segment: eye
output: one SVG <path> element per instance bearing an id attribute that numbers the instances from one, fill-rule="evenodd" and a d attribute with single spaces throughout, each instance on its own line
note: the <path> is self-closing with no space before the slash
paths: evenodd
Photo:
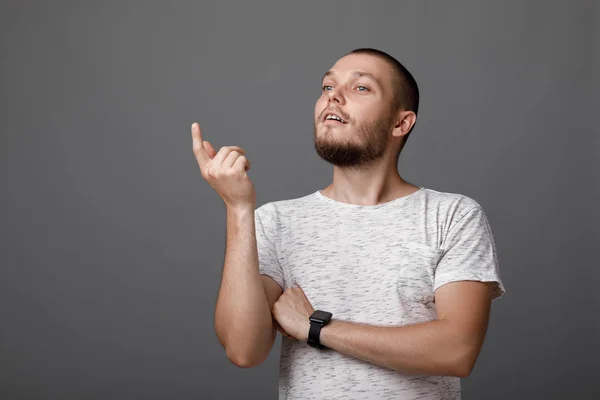
<path id="1" fill-rule="evenodd" d="M 322 88 L 323 91 L 327 91 L 331 90 L 332 86 L 330 85 L 323 85 Z"/>
<path id="2" fill-rule="evenodd" d="M 359 86 L 361 85 L 357 86 L 357 90 L 362 92 L 369 91 L 369 88 L 368 88 L 364 86 Z"/>

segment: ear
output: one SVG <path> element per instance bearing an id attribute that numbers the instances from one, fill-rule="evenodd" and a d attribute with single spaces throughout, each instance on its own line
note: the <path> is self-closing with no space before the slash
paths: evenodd
<path id="1" fill-rule="evenodd" d="M 394 137 L 400 137 L 404 136 L 409 132 L 416 122 L 416 114 L 412 111 L 408 111 L 404 110 L 398 112 L 397 117 L 396 123 L 393 129 L 392 133 Z"/>

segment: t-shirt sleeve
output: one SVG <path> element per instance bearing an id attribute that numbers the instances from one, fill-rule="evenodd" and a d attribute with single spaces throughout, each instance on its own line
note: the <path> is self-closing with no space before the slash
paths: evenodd
<path id="1" fill-rule="evenodd" d="M 494 287 L 492 300 L 496 300 L 504 295 L 505 290 L 500 277 L 495 243 L 487 217 L 480 206 L 476 206 L 468 212 L 450 229 L 442 247 L 443 252 L 435 271 L 434 282 L 434 291 L 447 283 L 466 280 L 486 282 L 493 282 Z"/>
<path id="2" fill-rule="evenodd" d="M 284 291 L 284 274 L 277 254 L 275 237 L 277 232 L 277 227 L 272 216 L 267 215 L 265 211 L 266 207 L 255 210 L 255 224 L 256 238 L 258 254 L 259 268 L 261 275 L 265 275 L 271 277 Z"/>

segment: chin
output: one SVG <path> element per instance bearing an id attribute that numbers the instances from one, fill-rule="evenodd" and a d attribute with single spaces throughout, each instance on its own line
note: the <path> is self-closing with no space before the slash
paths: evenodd
<path id="1" fill-rule="evenodd" d="M 348 131 L 344 130 L 345 126 L 329 126 L 321 125 L 317 132 L 319 136 L 344 135 L 342 136 L 348 137 Z"/>

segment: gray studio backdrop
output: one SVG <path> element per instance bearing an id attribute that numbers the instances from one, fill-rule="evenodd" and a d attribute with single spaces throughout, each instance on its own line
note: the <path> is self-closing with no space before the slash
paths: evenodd
<path id="1" fill-rule="evenodd" d="M 598 177 L 599 11 L 598 1 L 516 1 L 260 2 L 84 2 L 2 1 L 0 8 L 1 57 L 0 128 L 0 399 L 204 399 L 277 398 L 278 341 L 268 361 L 255 369 L 241 370 L 229 363 L 214 334 L 213 315 L 224 254 L 225 223 L 222 202 L 201 177 L 191 150 L 190 124 L 199 121 L 206 139 L 218 146 L 237 144 L 247 149 L 259 203 L 302 196 L 328 185 L 332 169 L 313 152 L 312 116 L 322 74 L 344 53 L 356 47 L 377 47 L 398 57 L 414 74 L 423 93 L 419 121 L 399 163 L 407 180 L 437 190 L 464 193 L 480 202 L 488 214 L 497 243 L 506 296 L 494 304 L 487 339 L 474 373 L 463 381 L 464 399 L 587 399 L 598 398 L 598 256 L 592 246 L 598 243 Z"/>

